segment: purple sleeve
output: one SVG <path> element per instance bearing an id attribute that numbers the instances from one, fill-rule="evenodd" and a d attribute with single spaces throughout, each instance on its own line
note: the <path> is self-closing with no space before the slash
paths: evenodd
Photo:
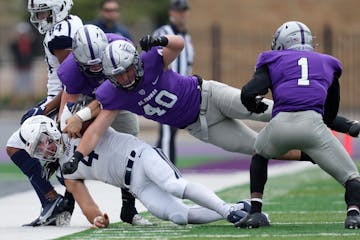
<path id="1" fill-rule="evenodd" d="M 117 89 L 113 86 L 109 80 L 107 80 L 99 86 L 95 92 L 96 98 L 101 104 L 103 109 L 108 110 L 117 110 L 116 104 L 118 100 L 115 99 L 118 97 Z"/>
<path id="2" fill-rule="evenodd" d="M 123 40 L 129 42 L 135 46 L 132 41 L 125 37 L 118 34 L 110 33 L 106 33 L 107 38 L 109 43 L 110 43 L 117 40 Z"/>
<path id="3" fill-rule="evenodd" d="M 267 64 L 268 63 L 267 52 L 262 52 L 264 53 L 261 53 L 258 57 L 256 65 L 256 69 L 257 69 Z"/>
<path id="4" fill-rule="evenodd" d="M 61 81 L 65 87 L 67 93 L 72 94 L 77 94 L 82 93 L 82 89 L 84 88 L 84 84 L 86 84 L 84 77 L 80 70 L 77 66 L 77 64 L 71 52 L 66 59 L 62 62 L 57 71 L 58 76 Z"/>

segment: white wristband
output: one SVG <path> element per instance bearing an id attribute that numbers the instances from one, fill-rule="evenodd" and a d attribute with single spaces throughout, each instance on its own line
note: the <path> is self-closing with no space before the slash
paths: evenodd
<path id="1" fill-rule="evenodd" d="M 91 109 L 88 107 L 86 107 L 80 110 L 81 111 L 76 112 L 76 114 L 83 122 L 87 121 L 91 119 Z"/>

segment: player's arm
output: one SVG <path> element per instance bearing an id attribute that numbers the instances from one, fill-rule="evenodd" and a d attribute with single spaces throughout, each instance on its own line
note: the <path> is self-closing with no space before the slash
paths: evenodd
<path id="1" fill-rule="evenodd" d="M 271 82 L 268 67 L 265 65 L 256 69 L 252 79 L 242 88 L 241 93 L 241 100 L 243 104 L 247 109 L 248 111 L 257 113 L 261 113 L 265 111 L 269 107 L 265 103 L 261 101 L 262 97 L 258 97 L 266 94 L 271 86 Z"/>
<path id="2" fill-rule="evenodd" d="M 76 201 L 80 207 L 83 213 L 91 224 L 95 227 L 104 228 L 108 226 L 109 224 L 109 219 L 106 213 L 102 213 L 98 206 L 93 199 L 90 194 L 86 186 L 83 181 L 84 180 L 77 180 L 65 179 L 65 184 L 68 191 L 72 193 Z"/>
<path id="3" fill-rule="evenodd" d="M 20 121 L 20 125 L 21 124 L 27 119 L 32 116 L 39 115 L 50 115 L 54 112 L 56 112 L 60 105 L 62 91 L 58 93 L 59 94 L 44 106 L 40 103 L 37 106 L 27 110 L 25 114 L 22 117 Z"/>
<path id="4" fill-rule="evenodd" d="M 61 97 L 61 102 L 59 112 L 59 119 L 61 119 L 61 115 L 63 111 L 65 105 L 70 102 L 71 103 L 76 103 L 79 98 L 81 94 L 70 94 L 65 91 L 67 90 L 64 90 Z"/>
<path id="5" fill-rule="evenodd" d="M 183 49 L 184 47 L 184 40 L 181 36 L 173 35 L 165 35 L 164 38 L 165 36 L 168 40 L 168 44 L 163 48 L 163 59 L 165 68 L 169 68 L 168 67 L 178 56 Z"/>
<path id="6" fill-rule="evenodd" d="M 325 102 L 324 109 L 324 114 L 323 119 L 326 124 L 333 122 L 337 115 L 339 107 L 340 99 L 340 93 L 339 76 L 335 74 L 334 77 L 332 84 L 328 89 L 327 97 Z"/>
<path id="7" fill-rule="evenodd" d="M 119 111 L 111 110 L 104 110 L 102 109 L 99 114 L 86 130 L 77 147 L 71 159 L 67 162 L 63 164 L 62 169 L 63 174 L 72 174 L 77 170 L 79 162 L 92 151 L 93 151 L 95 147 L 106 130 L 112 123 Z"/>
<path id="8" fill-rule="evenodd" d="M 166 35 L 158 37 L 154 37 L 149 35 L 147 35 L 140 40 L 140 45 L 142 49 L 142 50 L 147 51 L 151 49 L 152 47 L 157 46 L 162 46 L 163 48 L 163 57 L 164 67 L 167 68 L 169 64 L 175 60 L 183 49 L 184 47 L 184 40 L 181 36 L 173 35 Z"/>
<path id="9" fill-rule="evenodd" d="M 74 138 L 81 137 L 81 135 L 82 123 L 98 116 L 101 110 L 101 106 L 99 102 L 96 99 L 91 102 L 85 107 L 74 114 L 73 116 L 66 120 L 66 126 L 62 132 L 67 133 L 70 138 Z"/>

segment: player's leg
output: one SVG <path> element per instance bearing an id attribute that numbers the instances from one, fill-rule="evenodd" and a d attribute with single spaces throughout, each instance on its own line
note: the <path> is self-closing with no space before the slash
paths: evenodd
<path id="1" fill-rule="evenodd" d="M 178 129 L 165 124 L 159 124 L 159 135 L 157 143 L 157 147 L 162 149 L 165 154 L 170 160 L 175 166 L 176 164 L 176 147 L 175 142 L 176 134 Z"/>
<path id="2" fill-rule="evenodd" d="M 137 136 L 139 132 L 139 124 L 137 115 L 133 113 L 126 111 L 119 111 L 119 113 L 115 119 L 111 126 L 117 131 L 119 132 L 126 133 L 130 134 L 134 136 Z"/>
<path id="3" fill-rule="evenodd" d="M 249 119 L 253 120 L 266 122 L 270 121 L 273 103 L 273 101 L 268 99 L 262 99 L 269 107 L 264 113 L 258 114 L 252 113 L 248 111 L 241 101 L 241 90 L 227 85 L 225 84 L 214 81 L 208 81 L 204 84 L 208 84 L 210 89 L 211 95 L 209 101 L 209 108 L 213 107 L 219 109 L 223 117 L 237 119 Z"/>
<path id="4" fill-rule="evenodd" d="M 182 179 L 180 172 L 176 168 L 158 148 L 157 150 L 150 148 L 144 149 L 141 155 L 144 156 L 141 160 L 145 175 L 148 178 L 164 191 L 178 198 L 183 198 L 188 199 L 199 205 L 217 212 L 224 218 L 227 218 L 232 210 L 232 205 L 225 202 L 216 195 L 216 194 L 206 187 L 197 183 L 189 183 L 183 177 Z"/>
<path id="5" fill-rule="evenodd" d="M 317 128 L 314 134 L 315 136 L 319 136 L 318 141 L 319 143 L 317 147 L 309 148 L 307 152 L 321 168 L 336 179 L 341 184 L 345 187 L 345 199 L 347 206 L 347 216 L 345 222 L 345 228 L 360 228 L 360 176 L 357 168 L 353 161 L 339 141 L 330 132 L 324 124 L 322 128 Z"/>

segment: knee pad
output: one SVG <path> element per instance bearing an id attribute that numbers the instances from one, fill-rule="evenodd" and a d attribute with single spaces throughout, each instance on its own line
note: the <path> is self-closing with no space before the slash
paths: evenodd
<path id="1" fill-rule="evenodd" d="M 169 215 L 169 220 L 176 224 L 181 225 L 186 225 L 188 222 L 187 212 L 174 212 Z"/>
<path id="2" fill-rule="evenodd" d="M 186 180 L 182 178 L 178 178 L 180 179 L 174 179 L 168 180 L 165 182 L 164 182 L 162 187 L 163 189 L 164 190 L 174 196 L 182 199 L 184 194 L 185 189 L 187 184 Z"/>
<path id="3" fill-rule="evenodd" d="M 355 205 L 359 207 L 360 209 L 360 183 L 359 179 L 351 179 L 353 180 L 348 180 L 345 184 L 345 190 L 346 188 L 345 195 L 345 201 L 347 205 L 348 206 Z"/>

